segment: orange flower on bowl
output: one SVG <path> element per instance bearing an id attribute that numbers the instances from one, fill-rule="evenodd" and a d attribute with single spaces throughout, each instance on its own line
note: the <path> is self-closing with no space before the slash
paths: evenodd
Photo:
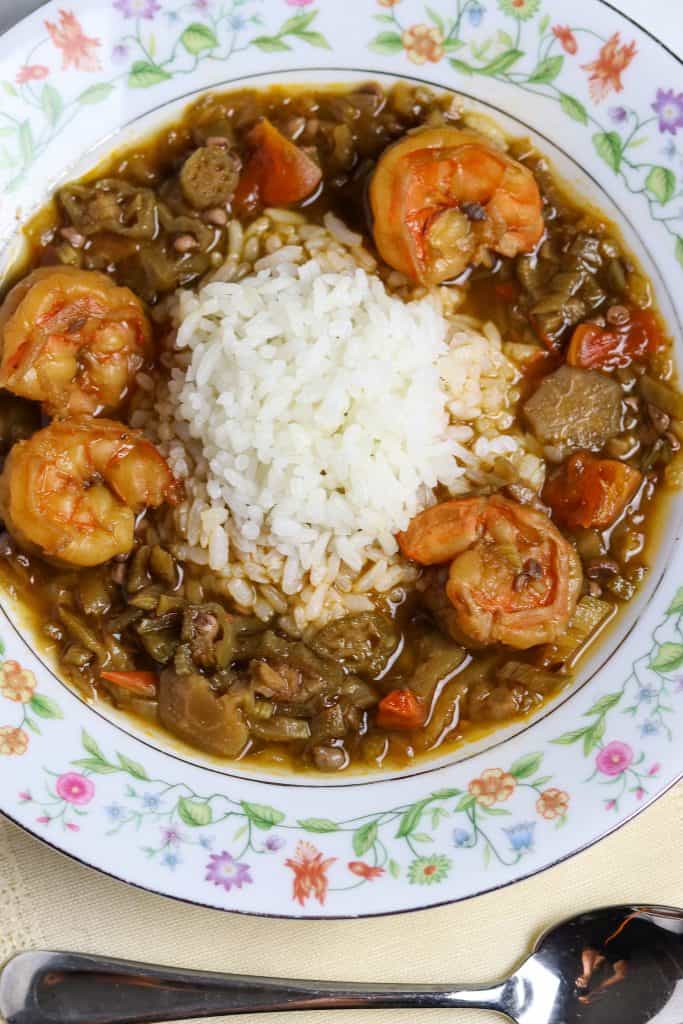
<path id="1" fill-rule="evenodd" d="M 301 841 L 297 844 L 294 858 L 288 858 L 284 864 L 294 872 L 293 897 L 302 907 L 310 896 L 315 897 L 322 906 L 325 901 L 329 883 L 327 872 L 330 866 L 335 862 L 336 858 L 323 859 L 323 855 L 312 843 Z"/>
<path id="2" fill-rule="evenodd" d="M 72 12 L 60 9 L 58 13 L 58 24 L 46 20 L 45 25 L 54 45 L 62 52 L 62 71 L 72 66 L 77 70 L 93 72 L 102 68 L 95 52 L 101 44 L 99 39 L 86 36 L 83 31 L 80 23 Z"/>
<path id="3" fill-rule="evenodd" d="M 559 817 L 563 817 L 568 811 L 570 797 L 567 792 L 555 788 L 551 788 L 542 792 L 536 804 L 536 809 L 539 815 L 547 820 L 552 820 Z"/>
<path id="4" fill-rule="evenodd" d="M 488 808 L 497 802 L 502 802 L 510 798 L 516 787 L 516 780 L 510 773 L 498 768 L 486 769 L 479 778 L 473 780 L 469 785 L 469 793 L 476 797 L 478 804 Z"/>
<path id="5" fill-rule="evenodd" d="M 593 99 L 597 103 L 604 99 L 611 91 L 619 92 L 623 90 L 621 74 L 631 63 L 637 52 L 635 40 L 626 45 L 619 45 L 620 35 L 618 31 L 601 47 L 596 60 L 581 66 L 584 70 L 589 71 L 589 90 Z"/>
<path id="6" fill-rule="evenodd" d="M 570 28 L 567 26 L 554 25 L 551 31 L 559 41 L 565 51 L 571 55 L 577 54 L 578 46 L 576 37 Z"/>
<path id="7" fill-rule="evenodd" d="M 402 41 L 408 58 L 415 64 L 422 65 L 428 61 L 436 63 L 444 57 L 443 36 L 438 28 L 424 24 L 419 24 L 409 28 L 403 32 Z"/>
<path id="8" fill-rule="evenodd" d="M 378 4 L 383 7 L 387 7 L 387 8 L 395 6 L 401 0 L 377 0 Z"/>
<path id="9" fill-rule="evenodd" d="M 15 81 L 19 84 L 24 84 L 31 81 L 38 81 L 43 79 L 49 75 L 49 68 L 44 65 L 35 64 L 33 65 L 24 65 L 20 67 L 16 75 Z"/>
<path id="10" fill-rule="evenodd" d="M 8 660 L 0 667 L 0 694 L 7 699 L 17 702 L 26 703 L 30 701 L 36 688 L 36 681 L 33 672 L 22 668 L 16 661 Z"/>
<path id="11" fill-rule="evenodd" d="M 22 729 L 11 726 L 2 726 L 0 729 L 0 755 L 11 756 L 20 756 L 24 754 L 28 747 L 29 739 L 27 733 Z"/>

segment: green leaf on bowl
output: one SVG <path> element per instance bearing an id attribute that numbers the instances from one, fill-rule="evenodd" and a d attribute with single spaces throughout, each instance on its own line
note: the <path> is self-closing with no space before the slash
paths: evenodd
<path id="1" fill-rule="evenodd" d="M 504 73 L 512 67 L 525 53 L 518 49 L 510 49 L 505 51 L 489 63 L 479 69 L 475 69 L 478 73 L 488 75 L 495 75 Z"/>
<path id="2" fill-rule="evenodd" d="M 30 121 L 26 120 L 21 123 L 19 130 L 19 143 L 22 159 L 25 166 L 29 165 L 32 161 L 34 156 L 34 144 Z"/>
<path id="3" fill-rule="evenodd" d="M 3 80 L 2 85 L 4 90 L 9 96 L 16 97 L 18 93 L 15 87 L 9 82 Z"/>
<path id="4" fill-rule="evenodd" d="M 421 818 L 423 812 L 430 799 L 424 799 L 410 806 L 401 818 L 398 829 L 396 833 L 397 838 L 405 837 L 411 835 L 416 828 Z"/>
<path id="5" fill-rule="evenodd" d="M 538 26 L 538 31 L 541 36 L 545 33 L 549 25 L 551 20 L 550 16 L 546 14 L 540 20 Z"/>
<path id="6" fill-rule="evenodd" d="M 679 669 L 683 664 L 683 644 L 666 642 L 662 644 L 657 653 L 650 663 L 650 666 L 653 670 L 666 673 Z"/>
<path id="7" fill-rule="evenodd" d="M 296 37 L 306 42 L 310 45 L 320 48 L 331 49 L 331 48 L 325 37 L 320 32 L 314 31 L 301 31 L 296 33 Z"/>
<path id="8" fill-rule="evenodd" d="M 619 703 L 624 693 L 620 691 L 604 695 L 600 698 L 584 713 L 584 717 L 599 714 L 603 714 Z"/>
<path id="9" fill-rule="evenodd" d="M 485 805 L 480 805 L 483 812 L 489 815 L 496 816 L 508 816 L 512 813 L 510 811 L 504 808 L 489 807 Z"/>
<path id="10" fill-rule="evenodd" d="M 570 745 L 584 738 L 584 737 L 589 728 L 585 727 L 565 733 L 550 742 L 562 745 Z"/>
<path id="11" fill-rule="evenodd" d="M 655 166 L 650 171 L 645 182 L 645 187 L 658 202 L 663 205 L 667 203 L 672 197 L 676 190 L 676 177 L 670 169 L 660 166 Z"/>
<path id="12" fill-rule="evenodd" d="M 252 43 L 264 52 L 271 52 L 288 51 L 292 48 L 283 40 L 275 36 L 264 36 L 253 38 Z"/>
<path id="13" fill-rule="evenodd" d="M 510 773 L 517 779 L 523 779 L 535 774 L 538 770 L 543 758 L 543 753 L 532 753 L 521 757 L 514 762 L 510 768 Z"/>
<path id="14" fill-rule="evenodd" d="M 256 827 L 262 830 L 266 831 L 279 824 L 285 819 L 285 814 L 271 806 L 248 802 L 249 801 L 241 801 L 241 806 L 251 823 Z"/>
<path id="15" fill-rule="evenodd" d="M 604 717 L 599 717 L 593 725 L 588 728 L 585 733 L 583 739 L 583 751 L 586 756 L 595 748 L 599 745 L 600 741 L 604 735 L 606 730 L 606 721 Z"/>
<path id="16" fill-rule="evenodd" d="M 434 842 L 433 837 L 426 833 L 415 833 L 411 836 L 413 840 L 421 843 L 425 843 Z"/>
<path id="17" fill-rule="evenodd" d="M 316 818 L 303 819 L 298 821 L 298 825 L 309 832 L 322 834 L 335 832 L 339 831 L 339 826 L 333 821 L 329 819 Z"/>
<path id="18" fill-rule="evenodd" d="M 623 153 L 622 142 L 620 136 L 615 131 L 597 133 L 592 137 L 595 148 L 598 154 L 612 169 L 616 174 L 619 171 Z"/>
<path id="19" fill-rule="evenodd" d="M 191 798 L 182 797 L 178 802 L 177 808 L 179 816 L 184 823 L 191 827 L 199 827 L 208 825 L 212 822 L 213 818 L 211 807 L 208 803 L 189 799 Z"/>
<path id="20" fill-rule="evenodd" d="M 394 879 L 399 879 L 401 871 L 400 866 L 393 858 L 388 861 L 388 868 L 389 872 Z"/>
<path id="21" fill-rule="evenodd" d="M 95 757 L 84 758 L 73 760 L 70 764 L 98 774 L 112 774 L 121 770 L 116 765 L 112 765 Z"/>
<path id="22" fill-rule="evenodd" d="M 679 587 L 672 601 L 667 610 L 667 615 L 675 614 L 679 614 L 683 613 L 683 587 Z"/>
<path id="23" fill-rule="evenodd" d="M 49 123 L 53 126 L 57 123 L 63 109 L 63 103 L 59 92 L 47 82 L 43 87 L 40 100 L 42 108 Z"/>
<path id="24" fill-rule="evenodd" d="M 373 51 L 380 54 L 389 55 L 399 53 L 403 48 L 402 37 L 396 32 L 385 31 L 378 34 L 372 41 L 369 48 Z"/>
<path id="25" fill-rule="evenodd" d="M 552 82 L 561 72 L 564 62 L 564 57 L 560 55 L 556 55 L 545 59 L 540 62 L 529 77 L 528 82 L 533 83 L 545 83 Z"/>
<path id="26" fill-rule="evenodd" d="M 476 796 L 470 793 L 463 795 L 456 805 L 454 810 L 457 812 L 468 810 L 476 804 L 477 800 Z"/>
<path id="27" fill-rule="evenodd" d="M 317 15 L 317 11 L 298 14 L 291 17 L 283 23 L 279 31 L 278 35 L 297 34 L 306 29 L 310 25 Z"/>
<path id="28" fill-rule="evenodd" d="M 81 104 L 88 105 L 92 105 L 104 101 L 114 90 L 114 86 L 108 83 L 103 82 L 92 85 L 86 89 L 76 97 L 76 101 Z"/>
<path id="29" fill-rule="evenodd" d="M 170 73 L 160 66 L 150 62 L 141 60 L 134 63 L 128 76 L 128 85 L 132 88 L 147 88 L 155 85 L 172 77 Z"/>
<path id="30" fill-rule="evenodd" d="M 371 821 L 357 829 L 353 834 L 352 843 L 353 849 L 356 855 L 360 857 L 373 847 L 377 839 L 378 833 L 378 828 L 375 821 Z"/>
<path id="31" fill-rule="evenodd" d="M 50 719 L 55 719 L 62 718 L 63 716 L 58 704 L 52 699 L 40 693 L 34 693 L 29 703 L 29 705 L 36 715 L 43 718 Z"/>
<path id="32" fill-rule="evenodd" d="M 588 114 L 584 105 L 577 98 L 565 93 L 560 93 L 560 106 L 565 113 L 574 120 L 584 125 L 588 124 Z"/>
<path id="33" fill-rule="evenodd" d="M 87 731 L 83 730 L 81 734 L 81 742 L 84 749 L 94 757 L 100 760 L 104 761 L 106 760 L 101 749 L 95 740 Z"/>
<path id="34" fill-rule="evenodd" d="M 212 29 L 206 25 L 198 22 L 194 22 L 187 26 L 180 37 L 180 41 L 184 48 L 191 54 L 196 55 L 204 51 L 212 49 L 218 45 L 218 40 Z"/>
<path id="35" fill-rule="evenodd" d="M 677 236 L 676 241 L 675 248 L 675 252 L 676 258 L 683 267 L 683 236 Z"/>
<path id="36" fill-rule="evenodd" d="M 148 776 L 143 766 L 139 763 L 130 759 L 124 755 L 117 752 L 117 758 L 120 765 L 123 770 L 135 778 L 143 781 L 148 779 Z"/>

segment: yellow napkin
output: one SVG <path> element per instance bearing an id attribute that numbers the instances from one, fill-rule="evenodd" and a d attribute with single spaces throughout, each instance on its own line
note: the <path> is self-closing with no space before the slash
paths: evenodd
<path id="1" fill-rule="evenodd" d="M 73 863 L 0 818 L 0 959 L 30 946 L 79 950 L 205 969 L 299 977 L 368 981 L 471 982 L 492 980 L 510 970 L 543 929 L 567 915 L 604 904 L 633 901 L 683 905 L 681 850 L 683 843 L 683 785 L 678 786 L 629 824 L 589 850 L 548 871 L 506 889 L 451 906 L 405 915 L 358 921 L 293 921 L 252 918 L 186 906 L 127 886 Z M 329 1024 L 346 1020 L 353 1024 L 400 1024 L 414 1021 L 414 1011 L 379 1010 L 335 1015 L 329 1012 L 271 1015 L 269 1024 Z M 430 1024 L 484 1024 L 488 1016 L 478 1011 L 442 1011 L 424 1013 Z M 246 1024 L 247 1017 L 229 1019 Z"/>

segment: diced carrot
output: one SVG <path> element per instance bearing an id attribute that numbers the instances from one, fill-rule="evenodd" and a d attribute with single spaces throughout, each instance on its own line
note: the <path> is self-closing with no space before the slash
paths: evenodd
<path id="1" fill-rule="evenodd" d="M 410 690 L 404 689 L 398 689 L 391 692 L 380 701 L 376 720 L 378 726 L 387 729 L 412 729 L 419 728 L 425 721 L 425 710 L 424 701 Z"/>
<path id="2" fill-rule="evenodd" d="M 622 513 L 635 494 L 643 478 L 639 471 L 618 460 L 597 458 L 588 452 L 577 452 L 568 458 L 557 473 L 548 479 L 543 490 L 542 499 L 549 505 L 556 520 L 570 528 L 581 527 L 603 529 L 612 524 Z"/>
<path id="3" fill-rule="evenodd" d="M 594 368 L 608 370 L 627 366 L 635 360 L 643 359 L 658 349 L 663 342 L 662 333 L 654 315 L 648 310 L 632 309 L 628 319 L 622 324 L 604 328 L 592 323 L 584 323 L 577 326 L 574 331 L 567 351 L 566 360 L 569 365 L 590 369 Z"/>
<path id="4" fill-rule="evenodd" d="M 234 198 L 237 205 L 251 210 L 260 203 L 267 205 L 282 205 L 301 201 L 315 191 L 321 181 L 322 173 L 315 161 L 278 131 L 265 117 L 248 133 L 247 140 L 251 150 L 236 190 Z"/>
<path id="5" fill-rule="evenodd" d="M 102 679 L 113 683 L 129 691 L 136 696 L 151 698 L 155 697 L 157 693 L 157 675 L 150 671 L 101 671 L 100 675 Z"/>

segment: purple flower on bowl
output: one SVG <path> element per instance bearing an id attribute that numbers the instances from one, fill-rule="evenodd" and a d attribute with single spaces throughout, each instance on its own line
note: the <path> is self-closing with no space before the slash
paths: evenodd
<path id="1" fill-rule="evenodd" d="M 164 846 L 172 846 L 177 845 L 182 841 L 182 837 L 179 831 L 173 827 L 162 828 L 162 841 Z"/>
<path id="2" fill-rule="evenodd" d="M 74 772 L 68 772 L 60 776 L 57 780 L 55 787 L 58 795 L 65 801 L 71 804 L 78 805 L 84 805 L 90 802 L 95 792 L 95 787 L 93 782 L 85 776 Z"/>
<path id="3" fill-rule="evenodd" d="M 468 20 L 473 27 L 477 27 L 481 24 L 485 11 L 484 6 L 477 2 L 474 2 L 469 8 L 467 12 Z"/>
<path id="4" fill-rule="evenodd" d="M 197 9 L 201 11 L 208 11 L 210 4 L 210 0 L 194 0 L 193 6 Z"/>
<path id="5" fill-rule="evenodd" d="M 599 751 L 596 758 L 596 766 L 599 771 L 608 776 L 616 776 L 624 772 L 632 762 L 634 757 L 632 748 L 626 743 L 619 741 L 612 741 Z"/>
<path id="6" fill-rule="evenodd" d="M 667 90 L 658 89 L 655 102 L 651 105 L 659 120 L 658 127 L 661 134 L 666 132 L 676 135 L 678 128 L 683 128 L 683 93 L 676 93 L 673 89 Z"/>
<path id="7" fill-rule="evenodd" d="M 114 0 L 113 7 L 122 13 L 125 18 L 144 18 L 150 20 L 161 10 L 161 6 L 157 0 Z"/>
<path id="8" fill-rule="evenodd" d="M 205 880 L 223 888 L 228 892 L 234 887 L 240 889 L 245 884 L 251 884 L 253 880 L 250 874 L 250 865 L 236 861 L 229 852 L 223 851 L 219 854 L 212 854 L 206 866 Z"/>
<path id="9" fill-rule="evenodd" d="M 609 109 L 609 115 L 612 121 L 618 124 L 625 122 L 628 116 L 628 112 L 624 106 L 616 106 Z"/>
<path id="10" fill-rule="evenodd" d="M 128 57 L 128 48 L 123 44 L 118 44 L 113 47 L 112 52 L 112 60 L 119 63 L 126 60 Z"/>
<path id="11" fill-rule="evenodd" d="M 286 845 L 286 841 L 281 837 L 277 835 L 271 835 L 266 838 L 264 845 L 269 852 L 276 852 L 281 849 Z"/>
<path id="12" fill-rule="evenodd" d="M 654 762 L 651 766 L 648 771 L 648 775 L 652 777 L 653 776 L 657 775 L 660 770 L 661 766 L 658 762 Z"/>
<path id="13" fill-rule="evenodd" d="M 509 828 L 503 830 L 508 836 L 512 849 L 516 852 L 524 852 L 532 849 L 535 829 L 535 823 L 531 822 L 526 822 L 517 824 Z"/>

